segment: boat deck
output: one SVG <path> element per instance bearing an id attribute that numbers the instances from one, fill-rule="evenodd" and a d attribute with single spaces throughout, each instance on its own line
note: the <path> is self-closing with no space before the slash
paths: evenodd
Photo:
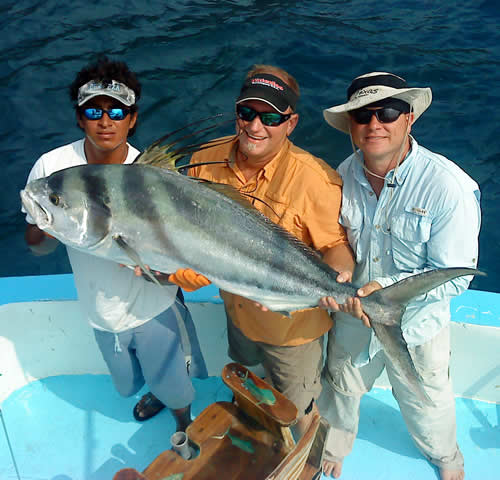
<path id="1" fill-rule="evenodd" d="M 127 466 L 141 471 L 159 454 L 170 447 L 169 440 L 176 427 L 171 414 L 165 410 L 151 420 L 141 423 L 134 420 L 131 410 L 145 390 L 130 398 L 120 397 L 113 385 L 92 333 L 77 303 L 72 275 L 6 278 L 0 279 L 0 460 L 0 480 L 111 480 L 117 471 Z M 499 480 L 500 474 L 500 294 L 469 290 L 452 301 L 452 361 L 450 367 L 456 395 L 458 442 L 465 456 L 466 480 Z M 411 441 L 387 381 L 383 374 L 373 390 L 362 399 L 359 433 L 352 454 L 346 458 L 342 476 L 343 480 L 438 480 L 438 473 L 422 456 Z M 195 417 L 211 402 L 230 400 L 231 395 L 218 376 L 225 364 L 229 362 L 223 308 L 217 289 L 205 288 L 186 296 L 201 342 L 210 378 L 193 382 L 198 393 L 191 409 Z"/>
<path id="2" fill-rule="evenodd" d="M 31 383 L 13 393 L 2 405 L 2 415 L 8 434 L 8 439 L 0 432 L 0 479 L 7 480 L 20 478 L 24 480 L 110 480 L 117 471 L 126 466 L 142 471 L 160 452 L 170 447 L 169 439 L 176 429 L 173 417 L 166 409 L 152 419 L 142 423 L 135 421 L 132 415 L 133 406 L 143 392 L 134 397 L 124 399 L 116 392 L 108 375 L 65 375 L 45 378 Z M 342 478 L 346 480 L 369 479 L 399 480 L 404 479 L 438 479 L 437 471 L 421 456 L 408 435 L 396 403 L 389 389 L 376 388 L 362 400 L 359 434 L 353 452 L 345 461 Z M 500 474 L 500 405 L 457 397 L 458 440 L 466 461 L 466 479 L 497 480 Z M 230 400 L 232 394 L 217 376 L 195 381 L 197 393 L 192 415 L 197 415 L 209 404 L 215 401 Z M 18 478 L 12 455 L 19 471 Z"/>

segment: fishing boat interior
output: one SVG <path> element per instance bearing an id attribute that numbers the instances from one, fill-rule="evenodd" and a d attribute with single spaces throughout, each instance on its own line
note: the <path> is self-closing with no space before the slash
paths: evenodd
<path id="1" fill-rule="evenodd" d="M 226 329 L 223 305 L 217 288 L 210 286 L 185 295 L 195 323 L 209 374 L 207 379 L 192 379 L 197 394 L 192 406 L 193 423 L 188 427 L 185 437 L 177 432 L 174 418 L 167 408 L 146 422 L 137 422 L 132 415 L 133 406 L 147 392 L 146 388 L 129 398 L 121 397 L 114 387 L 87 321 L 79 309 L 72 275 L 0 278 L 0 479 L 5 480 L 114 480 L 247 479 L 327 479 L 320 468 L 326 426 L 319 416 L 315 418 L 306 434 L 296 444 L 290 431 L 297 414 L 295 406 L 263 380 L 264 371 L 235 364 L 227 355 Z M 466 479 L 497 480 L 500 467 L 500 294 L 469 290 L 452 301 L 452 355 L 450 368 L 456 396 L 457 430 L 458 443 L 464 455 Z M 345 480 L 382 478 L 386 480 L 415 479 L 439 480 L 439 472 L 421 454 L 411 441 L 384 373 L 377 381 L 374 389 L 362 398 L 359 430 L 353 451 L 344 461 L 342 476 Z"/>
<path id="2" fill-rule="evenodd" d="M 182 474 L 182 480 L 198 479 L 215 480 L 222 478 L 237 478 L 243 480 L 252 480 L 256 478 L 267 480 L 307 480 L 320 478 L 321 464 L 328 426 L 318 414 L 314 416 L 308 429 L 296 444 L 290 428 L 297 420 L 297 409 L 291 401 L 242 365 L 232 363 L 225 366 L 221 375 L 223 381 L 233 392 L 235 402 L 216 402 L 206 407 L 187 429 L 180 447 L 173 441 L 174 449 L 168 449 L 155 459 L 141 474 L 134 469 L 122 469 L 114 476 L 114 480 L 150 480 L 173 478 L 175 474 Z M 186 454 L 181 450 L 187 446 Z M 194 447 L 189 447 L 188 439 Z M 176 432 L 173 437 L 181 432 Z"/>

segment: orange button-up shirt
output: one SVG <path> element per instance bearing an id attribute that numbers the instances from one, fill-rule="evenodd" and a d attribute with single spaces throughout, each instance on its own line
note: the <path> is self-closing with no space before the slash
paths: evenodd
<path id="1" fill-rule="evenodd" d="M 320 159 L 297 147 L 287 139 L 277 156 L 258 171 L 256 175 L 247 181 L 234 160 L 234 154 L 237 140 L 195 153 L 191 160 L 191 164 L 229 160 L 227 164 L 203 165 L 189 169 L 188 175 L 219 183 L 229 184 L 243 193 L 248 193 L 260 200 L 252 200 L 255 208 L 309 246 L 322 252 L 341 244 L 349 244 L 343 227 L 338 222 L 340 213 L 342 180 L 338 173 Z M 331 328 L 332 322 L 328 313 L 321 308 L 311 308 L 292 312 L 290 317 L 274 312 L 263 312 L 255 306 L 253 301 L 227 292 L 220 291 L 228 314 L 235 325 L 250 339 L 278 346 L 294 346 L 307 343 L 321 336 Z"/>

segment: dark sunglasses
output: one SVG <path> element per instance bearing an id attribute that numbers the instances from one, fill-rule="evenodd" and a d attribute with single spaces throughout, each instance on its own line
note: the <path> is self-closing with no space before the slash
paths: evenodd
<path id="1" fill-rule="evenodd" d="M 87 119 L 92 120 L 97 120 L 102 118 L 105 112 L 111 120 L 118 121 L 123 120 L 130 112 L 130 110 L 125 108 L 114 108 L 106 110 L 99 108 L 83 108 L 83 114 Z"/>
<path id="2" fill-rule="evenodd" d="M 369 124 L 374 114 L 380 123 L 391 123 L 397 120 L 403 112 L 393 108 L 388 107 L 384 107 L 384 108 L 373 110 L 362 108 L 350 111 L 349 113 L 356 123 L 361 124 Z"/>
<path id="3" fill-rule="evenodd" d="M 236 112 L 239 118 L 245 121 L 252 122 L 258 115 L 263 125 L 272 127 L 277 126 L 283 123 L 289 119 L 292 114 L 282 114 L 275 112 L 258 112 L 248 106 L 238 105 L 236 107 Z"/>

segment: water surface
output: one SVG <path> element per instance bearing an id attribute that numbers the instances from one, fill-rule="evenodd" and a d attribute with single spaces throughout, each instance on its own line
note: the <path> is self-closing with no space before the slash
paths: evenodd
<path id="1" fill-rule="evenodd" d="M 414 126 L 413 133 L 422 145 L 451 158 L 481 184 L 483 223 L 480 239 L 480 267 L 489 273 L 487 278 L 474 279 L 473 288 L 500 292 L 500 260 L 496 251 L 500 243 L 500 206 L 498 108 L 500 104 L 500 11 L 494 1 L 467 0 L 459 3 L 376 1 L 371 0 L 298 2 L 292 1 L 187 1 L 74 2 L 70 7 L 54 0 L 44 1 L 3 1 L 0 7 L 0 95 L 3 100 L 3 113 L 0 117 L 0 165 L 4 180 L 0 205 L 0 248 L 6 254 L 0 268 L 0 276 L 64 273 L 71 271 L 63 249 L 44 258 L 30 256 L 23 240 L 25 224 L 20 211 L 19 193 L 35 160 L 44 152 L 80 138 L 67 90 L 76 72 L 100 52 L 125 61 L 136 71 L 143 85 L 143 97 L 140 103 L 140 126 L 132 143 L 141 149 L 166 132 L 218 112 L 231 112 L 245 72 L 255 63 L 277 64 L 291 72 L 301 84 L 300 122 L 293 136 L 294 142 L 336 166 L 351 152 L 348 137 L 330 128 L 323 120 L 321 110 L 344 101 L 346 88 L 353 77 L 371 71 L 390 71 L 405 77 L 412 86 L 431 86 L 435 101 Z M 231 133 L 231 127 L 221 128 L 220 134 Z"/>

